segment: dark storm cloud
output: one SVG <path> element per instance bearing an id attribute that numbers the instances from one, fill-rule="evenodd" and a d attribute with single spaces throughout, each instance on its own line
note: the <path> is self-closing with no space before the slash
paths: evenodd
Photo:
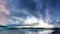
<path id="1" fill-rule="evenodd" d="M 34 0 L 19 0 L 19 6 L 20 8 L 24 8 L 27 9 L 25 8 L 33 10 L 36 8 L 36 2 L 35 4 Z"/>
<path id="2" fill-rule="evenodd" d="M 23 17 L 31 14 L 32 15 L 36 15 L 36 6 L 37 6 L 36 2 L 33 1 L 35 0 L 14 0 L 9 4 L 7 5 L 9 6 L 11 11 L 11 15 L 20 16 L 21 17 L 22 16 Z M 24 12 L 25 10 L 25 14 Z"/>
<path id="3" fill-rule="evenodd" d="M 35 0 L 35 1 L 34 0 L 12 0 L 12 2 L 10 2 L 10 3 L 8 2 L 9 4 L 8 5 L 11 11 L 12 15 L 19 16 L 21 15 L 24 16 L 24 15 L 27 15 L 27 13 L 34 15 L 34 16 L 40 17 L 39 15 L 42 15 L 43 18 L 45 17 L 45 14 L 47 9 L 49 12 L 50 13 L 53 14 L 55 12 L 56 9 L 56 0 Z M 23 10 L 25 10 L 26 13 L 25 14 Z M 42 6 L 40 7 L 40 6 Z M 22 10 L 22 9 L 24 9 Z"/>
<path id="4" fill-rule="evenodd" d="M 43 14 L 43 16 L 46 15 L 45 17 L 47 16 L 47 17 L 50 17 L 50 19 L 55 20 L 53 18 L 55 18 L 55 15 L 56 13 L 55 12 L 56 12 L 56 0 L 43 0 L 43 7 L 42 8 L 43 11 L 40 12 L 45 12 Z M 48 10 L 48 11 L 47 10 Z M 43 18 L 44 18 L 44 17 Z"/>
<path id="5" fill-rule="evenodd" d="M 60 0 L 57 0 L 56 3 L 57 12 L 56 16 L 59 22 L 60 18 Z"/>
<path id="6" fill-rule="evenodd" d="M 34 15 L 35 17 L 39 17 L 39 16 L 40 10 L 39 12 L 40 8 L 39 10 L 41 2 L 40 4 L 41 1 L 39 0 L 33 1 L 35 0 L 13 0 L 10 2 L 8 2 L 8 6 L 11 11 L 11 15 L 22 17 L 24 17 L 28 15 Z M 39 1 L 39 3 L 37 2 L 35 1 Z M 37 7 L 38 5 L 38 9 Z M 25 10 L 25 14 L 24 12 Z M 23 10 L 24 10 L 24 11 L 23 12 Z M 37 10 L 38 10 L 38 11 L 37 12 Z"/>
<path id="7" fill-rule="evenodd" d="M 33 15 L 37 17 L 41 17 L 38 15 L 42 15 L 43 19 L 45 19 L 46 15 L 46 10 L 48 10 L 50 14 L 54 14 L 56 6 L 56 0 L 34 0 L 36 1 L 32 0 L 14 0 L 9 4 L 10 8 L 11 9 L 13 9 L 11 11 L 12 15 L 18 16 L 22 17 L 20 16 L 26 16 L 28 14 L 29 16 L 29 14 Z M 26 13 L 23 13 L 25 12 L 21 10 L 24 9 Z M 41 7 L 40 8 L 40 6 L 41 6 Z M 15 10 L 16 10 L 16 11 L 15 12 Z"/>

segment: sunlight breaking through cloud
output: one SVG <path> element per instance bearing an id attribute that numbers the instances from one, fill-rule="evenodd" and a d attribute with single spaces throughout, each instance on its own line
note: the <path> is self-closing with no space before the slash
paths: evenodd
<path id="1" fill-rule="evenodd" d="M 55 8 L 56 9 L 56 7 L 55 7 L 56 5 L 55 5 L 55 1 L 53 2 L 53 0 L 47 0 L 45 1 L 45 0 L 26 0 L 26 1 L 25 0 L 0 0 L 0 17 L 1 19 L 0 19 L 0 22 L 3 22 L 3 23 L 1 23 L 1 26 L 2 24 L 24 24 L 24 25 L 26 24 L 27 25 L 27 24 L 39 25 L 39 26 L 45 27 L 46 26 L 46 27 L 49 27 L 49 26 L 54 27 L 54 23 L 57 20 L 55 19 L 56 17 L 55 17 L 55 13 L 54 12 L 56 12 Z M 5 23 L 6 20 L 6 23 Z M 15 16 L 13 17 L 13 16 Z M 47 2 L 48 1 L 48 2 Z M 2 18 L 1 17 L 2 17 Z M 8 22 L 8 23 L 7 22 Z"/>

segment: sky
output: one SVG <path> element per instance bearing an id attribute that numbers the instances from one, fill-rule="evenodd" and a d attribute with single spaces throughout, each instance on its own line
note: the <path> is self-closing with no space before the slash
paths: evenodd
<path id="1" fill-rule="evenodd" d="M 60 1 L 59 3 L 60 0 L 57 0 L 56 6 L 57 10 L 57 17 L 60 21 Z"/>
<path id="2" fill-rule="evenodd" d="M 0 25 L 13 24 L 32 24 L 30 23 L 34 24 L 33 23 L 35 24 L 40 21 L 43 22 L 41 21 L 48 22 L 50 23 L 48 24 L 54 24 L 55 21 L 55 25 L 58 24 L 60 23 L 60 2 L 59 3 L 60 0 L 0 0 Z M 43 24 L 42 22 L 41 24 Z M 59 22 L 59 23 L 58 23 L 58 22 Z"/>

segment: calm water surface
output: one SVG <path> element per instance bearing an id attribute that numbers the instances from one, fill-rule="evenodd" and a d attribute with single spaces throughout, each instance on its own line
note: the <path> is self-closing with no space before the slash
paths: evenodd
<path id="1" fill-rule="evenodd" d="M 55 31 L 53 30 L 49 30 L 37 29 L 13 29 L 9 30 L 4 30 L 2 31 L 1 29 L 0 34 L 51 34 L 51 33 Z"/>
<path id="2" fill-rule="evenodd" d="M 12 29 L 4 30 L 0 30 L 0 34 L 60 34 L 60 28 L 58 29 L 51 30 L 45 29 Z"/>

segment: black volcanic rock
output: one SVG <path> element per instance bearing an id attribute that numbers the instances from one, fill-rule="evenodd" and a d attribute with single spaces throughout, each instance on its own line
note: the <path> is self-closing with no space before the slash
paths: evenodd
<path id="1" fill-rule="evenodd" d="M 50 33 L 53 34 L 60 34 L 60 28 L 56 28 L 54 32 Z"/>

